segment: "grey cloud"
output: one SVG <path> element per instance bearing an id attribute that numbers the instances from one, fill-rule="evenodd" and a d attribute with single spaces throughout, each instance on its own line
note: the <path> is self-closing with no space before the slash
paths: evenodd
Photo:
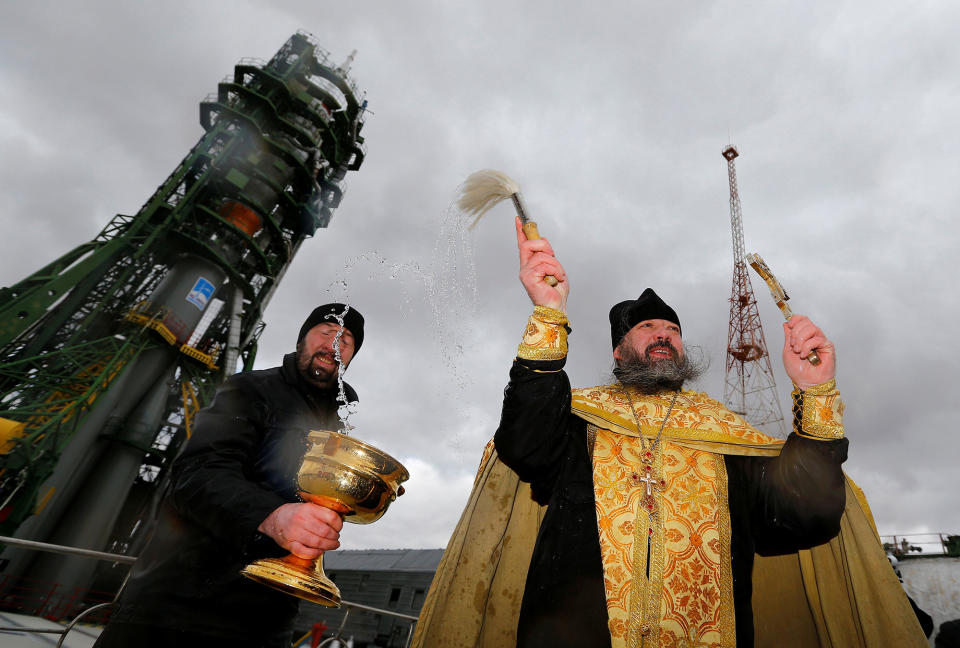
<path id="1" fill-rule="evenodd" d="M 954 372 L 952 323 L 960 317 L 955 276 L 958 135 L 953 123 L 960 96 L 956 74 L 960 48 L 951 30 L 958 10 L 949 2 L 931 3 L 906 11 L 865 2 L 815 2 L 793 7 L 711 2 L 688 7 L 615 2 L 564 9 L 547 2 L 329 4 L 303 1 L 271 6 L 250 2 L 124 4 L 105 0 L 74 5 L 48 2 L 16 3 L 6 9 L 0 31 L 0 199 L 0 284 L 8 285 L 92 236 L 117 212 L 134 213 L 201 135 L 197 104 L 242 57 L 268 58 L 297 27 L 311 31 L 337 61 L 358 50 L 352 73 L 370 101 L 366 162 L 348 181 L 348 191 L 329 228 L 305 243 L 269 308 L 257 366 L 271 366 L 288 350 L 309 307 L 336 293 L 341 278 L 370 323 L 370 336 L 348 377 L 362 395 L 356 432 L 423 466 L 425 490 L 449 486 L 440 507 L 425 506 L 412 479 L 409 500 L 399 500 L 384 520 L 366 530 L 346 529 L 345 546 L 440 546 L 454 525 L 484 444 L 497 424 L 501 392 L 530 306 L 518 282 L 510 207 L 501 205 L 472 232 L 478 300 L 474 311 L 449 313 L 441 340 L 456 339 L 463 349 L 451 357 L 440 348 L 428 297 L 412 270 L 384 276 L 384 265 L 432 271 L 437 229 L 459 183 L 472 171 L 492 165 L 518 179 L 533 213 L 572 277 L 570 377 L 576 386 L 605 381 L 611 363 L 606 314 L 610 304 L 653 286 L 678 307 L 687 341 L 711 353 L 712 368 L 700 387 L 720 398 L 732 267 L 726 165 L 719 152 L 731 137 L 742 153 L 738 166 L 747 249 L 762 252 L 792 294 L 795 311 L 809 313 L 838 342 L 840 386 L 847 402 L 851 449 L 847 470 L 865 487 L 881 532 L 960 531 L 960 517 L 950 498 L 960 484 L 947 458 L 957 454 L 950 423 L 959 412 L 948 391 Z M 780 316 L 759 280 L 754 282 L 785 410 L 790 385 L 779 364 Z M 412 539 L 403 529 L 429 526 L 429 531 Z"/>

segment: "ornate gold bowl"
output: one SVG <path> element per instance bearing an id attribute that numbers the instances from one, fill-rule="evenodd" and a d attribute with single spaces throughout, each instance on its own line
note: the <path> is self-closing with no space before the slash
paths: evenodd
<path id="1" fill-rule="evenodd" d="M 320 430 L 308 432 L 308 448 L 296 478 L 302 499 L 336 511 L 343 516 L 345 522 L 364 524 L 372 523 L 382 517 L 391 502 L 404 492 L 401 483 L 409 478 L 409 472 L 396 459 L 363 441 L 335 431 Z M 247 577 L 303 599 L 328 606 L 340 607 L 340 590 L 323 573 L 322 554 L 315 560 L 303 559 L 290 554 L 283 558 L 267 558 L 258 560 L 245 567 L 241 573 Z"/>

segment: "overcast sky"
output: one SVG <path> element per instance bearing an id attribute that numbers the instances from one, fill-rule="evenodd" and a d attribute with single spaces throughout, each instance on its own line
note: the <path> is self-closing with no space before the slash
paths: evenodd
<path id="1" fill-rule="evenodd" d="M 347 178 L 347 192 L 329 227 L 305 242 L 266 312 L 257 367 L 278 365 L 312 306 L 346 298 L 367 317 L 366 340 L 347 376 L 361 396 L 354 434 L 401 458 L 413 475 L 404 495 L 378 524 L 344 529 L 344 548 L 443 547 L 465 502 L 483 446 L 497 426 L 503 386 L 531 307 L 518 281 L 511 207 L 501 204 L 467 235 L 447 211 L 463 178 L 482 167 L 499 168 L 519 182 L 531 211 L 570 275 L 571 352 L 567 367 L 575 387 L 607 382 L 611 364 L 607 310 L 651 286 L 680 313 L 686 343 L 701 347 L 713 366 L 696 387 L 721 399 L 732 268 L 727 172 L 721 149 L 735 143 L 746 247 L 763 255 L 787 288 L 795 311 L 810 315 L 835 342 L 851 453 L 845 469 L 866 491 L 881 533 L 960 532 L 960 472 L 956 466 L 955 327 L 960 315 L 956 279 L 960 88 L 960 5 L 950 1 L 652 2 L 399 2 L 31 2 L 6 2 L 0 12 L 0 228 L 0 285 L 10 285 L 95 235 L 115 213 L 134 214 L 201 136 L 198 104 L 243 57 L 269 58 L 298 28 L 310 32 L 339 61 L 358 50 L 351 74 L 369 101 L 366 161 Z M 762 283 L 752 278 L 768 343 L 776 351 L 782 344 L 781 317 Z M 774 366 L 785 412 L 790 387 L 776 352 Z"/>

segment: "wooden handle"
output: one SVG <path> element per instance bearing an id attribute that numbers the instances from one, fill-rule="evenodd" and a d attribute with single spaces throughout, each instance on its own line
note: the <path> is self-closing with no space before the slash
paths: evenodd
<path id="1" fill-rule="evenodd" d="M 527 222 L 522 225 L 522 229 L 528 241 L 529 240 L 538 240 L 542 237 L 539 234 L 536 222 L 527 220 Z"/>
<path id="2" fill-rule="evenodd" d="M 527 222 L 522 225 L 522 229 L 528 241 L 529 240 L 537 240 L 541 238 L 539 234 L 536 222 L 528 220 Z M 552 287 L 559 285 L 557 279 L 551 275 L 546 275 L 543 280 Z"/>

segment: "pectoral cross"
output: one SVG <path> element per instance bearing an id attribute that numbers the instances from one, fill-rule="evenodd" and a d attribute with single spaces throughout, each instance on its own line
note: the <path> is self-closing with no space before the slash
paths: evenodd
<path id="1" fill-rule="evenodd" d="M 642 477 L 635 473 L 631 475 L 634 481 L 643 483 L 645 487 L 645 495 L 641 502 L 644 509 L 646 509 L 649 515 L 654 515 L 655 505 L 656 504 L 653 496 L 655 487 L 658 491 L 665 486 L 664 480 L 655 478 L 652 473 L 652 465 L 644 465 L 645 475 Z"/>
<path id="2" fill-rule="evenodd" d="M 665 481 L 662 479 L 656 479 L 652 473 L 652 466 L 648 464 L 644 465 L 645 475 L 642 477 L 634 472 L 631 476 L 634 481 L 643 483 L 645 487 L 645 495 L 641 501 L 642 508 L 646 510 L 650 519 L 650 526 L 648 529 L 646 575 L 649 580 L 650 572 L 650 558 L 653 528 L 653 519 L 656 514 L 656 502 L 654 496 L 654 489 L 661 490 L 665 487 Z M 652 458 L 652 454 L 648 452 L 647 456 Z"/>
<path id="3" fill-rule="evenodd" d="M 646 473 L 645 477 L 636 477 L 637 481 L 645 483 L 646 496 L 651 497 L 653 493 L 653 486 L 656 481 L 653 477 L 649 466 L 646 466 Z"/>

